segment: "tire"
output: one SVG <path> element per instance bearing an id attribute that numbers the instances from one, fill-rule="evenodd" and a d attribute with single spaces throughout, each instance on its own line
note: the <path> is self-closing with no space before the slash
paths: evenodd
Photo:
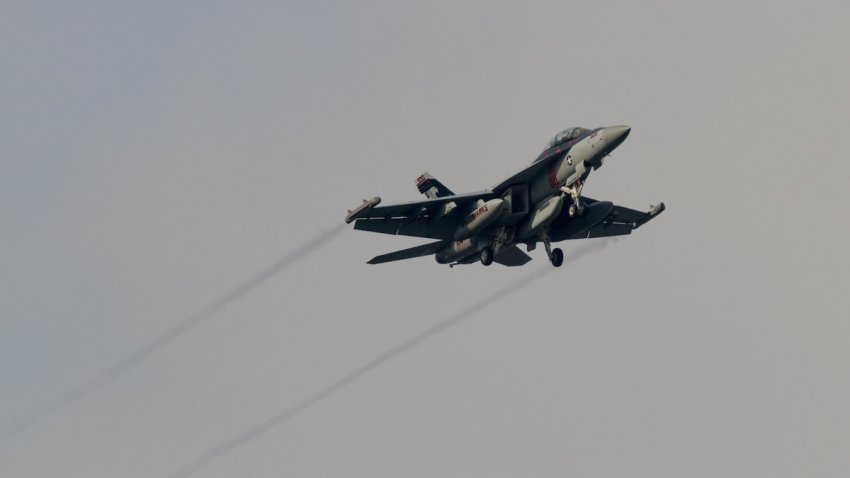
<path id="1" fill-rule="evenodd" d="M 559 267 L 563 264 L 564 256 L 563 251 L 559 248 L 555 248 L 552 252 L 551 262 L 554 267 Z"/>
<path id="2" fill-rule="evenodd" d="M 486 247 L 481 251 L 480 260 L 483 266 L 487 266 L 491 265 L 493 261 L 493 252 L 490 247 Z"/>

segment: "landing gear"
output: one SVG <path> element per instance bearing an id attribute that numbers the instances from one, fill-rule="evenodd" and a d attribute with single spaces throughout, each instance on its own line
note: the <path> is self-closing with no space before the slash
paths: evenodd
<path id="1" fill-rule="evenodd" d="M 582 206 L 576 206 L 575 204 L 571 204 L 568 209 L 568 214 L 570 218 L 575 218 L 575 217 L 583 215 L 584 211 L 584 207 Z"/>
<path id="2" fill-rule="evenodd" d="M 512 244 L 516 233 L 516 228 L 509 226 L 504 226 L 500 228 L 493 241 L 492 250 L 493 254 L 490 256 L 494 256 L 496 253 L 500 253 L 506 244 Z"/>
<path id="3" fill-rule="evenodd" d="M 540 236 L 546 251 L 548 257 L 550 261 L 554 267 L 559 267 L 562 265 L 564 257 L 563 252 L 560 248 L 555 248 L 554 251 L 551 247 L 551 242 L 547 232 L 543 231 Z"/>
<path id="4" fill-rule="evenodd" d="M 559 267 L 562 265 L 564 257 L 562 250 L 559 248 L 555 248 L 552 252 L 550 259 L 550 261 L 554 267 Z"/>
<path id="5" fill-rule="evenodd" d="M 573 202 L 569 207 L 568 212 L 570 218 L 583 215 L 584 211 L 584 207 L 581 203 L 580 198 L 583 187 L 583 183 L 581 180 L 577 180 L 572 187 L 561 187 L 561 191 L 567 194 L 572 198 Z"/>
<path id="6" fill-rule="evenodd" d="M 487 266 L 491 265 L 493 261 L 494 256 L 493 251 L 490 247 L 485 247 L 480 254 L 480 260 L 482 265 Z"/>

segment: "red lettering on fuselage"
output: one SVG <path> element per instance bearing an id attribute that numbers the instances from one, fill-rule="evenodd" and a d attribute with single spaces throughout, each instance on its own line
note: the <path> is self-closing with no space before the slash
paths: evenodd
<path id="1" fill-rule="evenodd" d="M 479 217 L 484 213 L 488 211 L 488 206 L 485 204 L 480 207 L 475 211 L 470 214 L 464 221 L 463 224 L 468 224 L 470 223 Z"/>

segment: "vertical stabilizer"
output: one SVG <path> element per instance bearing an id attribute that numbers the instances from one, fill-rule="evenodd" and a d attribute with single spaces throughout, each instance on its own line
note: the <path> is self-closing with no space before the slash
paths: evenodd
<path id="1" fill-rule="evenodd" d="M 419 191 L 424 194 L 427 198 L 431 199 L 454 195 L 454 193 L 427 172 L 425 172 L 416 179 L 416 185 Z"/>

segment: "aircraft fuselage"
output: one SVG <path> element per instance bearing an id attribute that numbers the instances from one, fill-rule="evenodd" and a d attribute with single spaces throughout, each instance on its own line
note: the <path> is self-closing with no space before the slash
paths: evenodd
<path id="1" fill-rule="evenodd" d="M 346 216 L 346 222 L 356 221 L 355 229 L 433 238 L 439 241 L 375 257 L 369 263 L 374 264 L 433 254 L 438 263 L 468 263 L 480 260 L 485 266 L 495 261 L 505 265 L 521 265 L 532 259 L 517 249 L 516 244 L 526 244 L 530 252 L 538 242 L 543 242 L 550 261 L 558 267 L 563 260 L 562 250 L 550 248 L 551 242 L 580 237 L 599 237 L 628 234 L 664 210 L 663 203 L 644 213 L 602 201 L 582 197 L 582 188 L 591 171 L 601 167 L 605 158 L 626 139 L 630 131 L 629 126 L 611 126 L 592 129 L 577 127 L 566 129 L 554 137 L 539 156 L 528 166 L 490 189 L 477 192 L 457 195 L 426 172 L 417 179 L 417 188 L 429 199 L 378 207 L 379 197 L 369 200 Z"/>
<path id="2" fill-rule="evenodd" d="M 597 128 L 567 142 L 544 151 L 536 161 L 540 161 L 555 156 L 562 156 L 550 165 L 543 174 L 538 175 L 531 183 L 529 192 L 531 204 L 536 204 L 559 191 L 561 187 L 568 187 L 584 177 L 592 168 L 601 166 L 604 158 L 625 140 L 631 129 L 626 126 L 613 126 L 604 128 Z"/>

